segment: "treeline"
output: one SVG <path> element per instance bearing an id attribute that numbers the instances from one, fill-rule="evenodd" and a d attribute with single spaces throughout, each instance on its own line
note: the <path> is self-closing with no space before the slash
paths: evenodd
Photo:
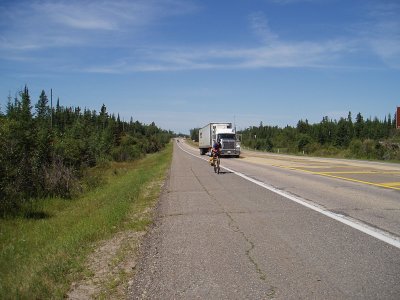
<path id="1" fill-rule="evenodd" d="M 190 129 L 190 139 L 196 142 L 199 142 L 199 132 L 200 128 L 192 128 L 194 129 Z"/>
<path id="2" fill-rule="evenodd" d="M 54 108 L 50 107 L 47 95 L 42 91 L 36 104 L 32 106 L 28 88 L 24 88 L 15 99 L 9 99 L 5 112 L 0 112 L 0 216 L 19 209 L 20 204 L 33 199 L 50 196 L 69 197 L 81 188 L 80 180 L 87 169 L 95 166 L 102 162 L 135 160 L 146 154 L 158 151 L 166 145 L 172 136 L 172 132 L 162 130 L 153 123 L 145 125 L 131 118 L 130 122 L 121 121 L 119 116 L 111 115 L 107 112 L 105 104 L 101 108 L 99 113 L 93 110 L 61 106 L 58 101 Z"/>
<path id="3" fill-rule="evenodd" d="M 300 153 L 324 156 L 337 156 L 351 158 L 389 160 L 400 160 L 400 132 L 396 128 L 395 116 L 393 119 L 390 114 L 380 121 L 377 117 L 365 119 L 359 112 L 354 121 L 349 111 L 348 118 L 339 118 L 339 121 L 324 117 L 320 123 L 311 124 L 306 120 L 299 120 L 296 127 L 288 126 L 284 128 L 280 128 L 276 126 L 265 126 L 261 123 L 259 127 L 250 127 L 240 132 L 242 136 L 242 145 L 254 149 L 273 152 L 288 153 Z"/>

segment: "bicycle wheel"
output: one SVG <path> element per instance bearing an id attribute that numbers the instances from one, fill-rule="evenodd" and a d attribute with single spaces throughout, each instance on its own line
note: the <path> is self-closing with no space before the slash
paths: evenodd
<path id="1" fill-rule="evenodd" d="M 220 160 L 218 157 L 217 162 L 217 172 L 219 175 L 220 171 Z"/>
<path id="2" fill-rule="evenodd" d="M 214 172 L 217 173 L 217 167 L 218 169 L 217 163 L 218 165 L 218 159 L 214 159 L 214 164 L 213 162 L 214 168 Z"/>

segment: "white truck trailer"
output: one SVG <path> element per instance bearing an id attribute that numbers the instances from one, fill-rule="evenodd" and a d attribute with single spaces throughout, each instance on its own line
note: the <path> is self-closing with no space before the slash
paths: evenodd
<path id="1" fill-rule="evenodd" d="M 210 123 L 205 126 L 199 130 L 199 144 L 200 154 L 203 155 L 207 153 L 211 149 L 215 142 L 219 140 L 222 146 L 221 151 L 221 156 L 232 156 L 239 157 L 240 153 L 240 143 L 237 138 L 235 128 L 232 127 L 232 123 L 220 122 L 216 122 L 214 123 Z"/>

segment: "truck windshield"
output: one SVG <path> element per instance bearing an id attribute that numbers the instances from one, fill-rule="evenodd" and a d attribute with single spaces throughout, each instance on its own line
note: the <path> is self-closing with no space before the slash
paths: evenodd
<path id="1" fill-rule="evenodd" d="M 235 135 L 233 134 L 220 134 L 219 133 L 218 138 L 223 140 L 226 139 L 235 139 Z"/>

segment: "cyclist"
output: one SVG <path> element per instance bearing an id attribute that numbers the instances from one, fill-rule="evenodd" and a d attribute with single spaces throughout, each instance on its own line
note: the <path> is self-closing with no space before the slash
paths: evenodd
<path id="1" fill-rule="evenodd" d="M 218 156 L 220 155 L 222 146 L 220 140 L 219 140 L 215 143 L 214 144 L 212 149 L 212 153 L 217 155 Z"/>
<path id="2" fill-rule="evenodd" d="M 215 142 L 211 150 L 211 154 L 210 161 L 211 167 L 213 164 L 213 157 L 216 156 L 220 156 L 222 146 L 220 140 L 216 141 L 218 142 Z"/>

